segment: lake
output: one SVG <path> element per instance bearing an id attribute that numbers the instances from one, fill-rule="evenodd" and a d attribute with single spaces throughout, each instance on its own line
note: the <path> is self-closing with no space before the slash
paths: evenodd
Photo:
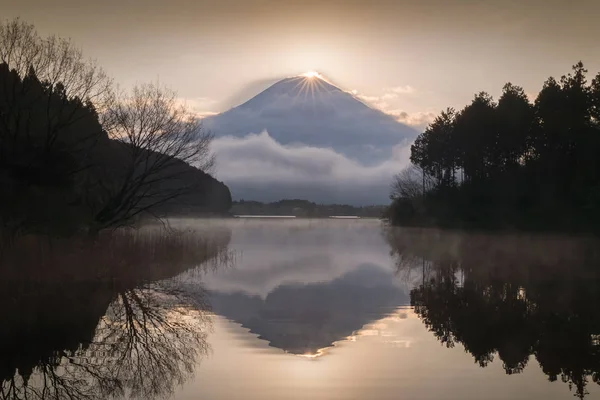
<path id="1" fill-rule="evenodd" d="M 374 219 L 277 219 L 171 220 L 172 232 L 155 227 L 133 234 L 109 238 L 94 245 L 24 243 L 20 252 L 5 257 L 0 328 L 0 399 L 48 398 L 235 399 L 526 399 L 600 398 L 600 247 L 594 239 L 525 234 L 499 235 L 419 229 L 391 229 Z M 82 267 L 94 273 L 81 274 Z"/>

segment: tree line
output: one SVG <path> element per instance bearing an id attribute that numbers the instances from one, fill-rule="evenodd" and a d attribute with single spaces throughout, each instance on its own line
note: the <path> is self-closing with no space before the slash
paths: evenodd
<path id="1" fill-rule="evenodd" d="M 170 210 L 185 206 L 201 211 L 225 211 L 230 207 L 231 197 L 228 188 L 209 174 L 214 164 L 214 157 L 210 149 L 211 134 L 202 129 L 199 119 L 180 103 L 176 93 L 155 83 L 139 84 L 129 91 L 121 90 L 96 63 L 85 58 L 82 53 L 71 41 L 54 36 L 42 38 L 33 26 L 18 19 L 0 24 L 0 188 L 0 233 L 11 236 L 27 233 L 73 233 L 85 230 L 94 234 L 104 229 L 129 225 L 141 217 L 160 217 Z"/>
<path id="2" fill-rule="evenodd" d="M 589 82 L 584 64 L 580 62 L 572 67 L 572 72 L 557 80 L 551 77 L 546 80 L 535 101 L 531 102 L 522 88 L 511 83 L 504 85 L 500 98 L 496 101 L 486 92 L 477 93 L 471 103 L 459 111 L 448 107 L 418 137 L 411 148 L 411 167 L 396 176 L 392 185 L 392 204 L 387 213 L 394 224 L 433 225 L 486 228 L 491 227 L 526 229 L 588 230 L 600 226 L 600 156 L 600 72 Z"/>
<path id="3" fill-rule="evenodd" d="M 233 201 L 230 213 L 236 215 L 282 215 L 315 218 L 320 218 L 332 216 L 356 216 L 361 217 L 380 218 L 386 206 L 355 206 L 343 204 L 318 204 L 307 200 L 297 199 L 285 199 L 269 203 L 264 203 L 256 201 L 250 201 L 241 199 L 240 201 Z"/>

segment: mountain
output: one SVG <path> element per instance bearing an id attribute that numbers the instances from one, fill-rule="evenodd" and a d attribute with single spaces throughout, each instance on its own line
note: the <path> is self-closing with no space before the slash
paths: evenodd
<path id="1" fill-rule="evenodd" d="M 389 203 L 389 185 L 393 176 L 407 163 L 410 145 L 417 135 L 417 131 L 399 122 L 393 117 L 369 106 L 350 93 L 341 89 L 314 72 L 308 76 L 299 76 L 282 79 L 242 104 L 218 115 L 203 119 L 204 126 L 215 135 L 213 147 L 217 156 L 218 176 L 230 187 L 234 201 L 244 199 L 271 202 L 287 198 L 301 198 L 321 204 L 333 203 L 361 206 Z"/>
<path id="2" fill-rule="evenodd" d="M 365 165 L 373 165 L 386 160 L 392 155 L 392 147 L 406 140 L 413 140 L 418 133 L 412 128 L 400 123 L 393 117 L 366 105 L 350 93 L 342 90 L 319 76 L 312 75 L 287 78 L 279 81 L 246 102 L 223 113 L 204 119 L 204 126 L 213 132 L 216 137 L 225 136 L 243 137 L 251 133 L 257 134 L 266 130 L 272 138 L 282 145 L 301 144 L 316 147 L 331 149 Z"/>

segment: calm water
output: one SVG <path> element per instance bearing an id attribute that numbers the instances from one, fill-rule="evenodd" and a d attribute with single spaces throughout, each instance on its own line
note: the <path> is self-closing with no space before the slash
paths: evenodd
<path id="1" fill-rule="evenodd" d="M 70 283 L 42 284 L 24 295 L 25 287 L 3 296 L 0 371 L 3 398 L 106 398 L 111 397 L 195 399 L 400 399 L 537 399 L 600 398 L 600 302 L 600 249 L 592 240 L 527 236 L 494 236 L 421 230 L 385 230 L 377 220 L 241 220 L 173 221 L 180 232 L 176 242 L 134 240 L 125 251 L 115 244 L 80 254 L 83 259 L 112 264 L 110 278 L 100 284 L 89 278 Z M 135 278 L 116 274 L 130 264 L 138 268 Z M 208 232 L 220 233 L 207 242 Z"/>

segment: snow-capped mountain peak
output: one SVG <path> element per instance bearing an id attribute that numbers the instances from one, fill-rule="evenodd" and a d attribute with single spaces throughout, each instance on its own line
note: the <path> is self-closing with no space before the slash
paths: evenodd
<path id="1" fill-rule="evenodd" d="M 272 201 L 284 198 L 305 198 L 312 201 L 337 201 L 341 199 L 351 203 L 372 201 L 378 203 L 387 200 L 390 176 L 377 177 L 377 189 L 371 186 L 376 182 L 369 182 L 369 189 L 358 187 L 356 180 L 352 183 L 338 181 L 331 185 L 323 185 L 327 175 L 335 176 L 352 169 L 359 171 L 368 169 L 367 175 L 375 173 L 381 164 L 387 172 L 390 159 L 398 155 L 398 148 L 408 146 L 418 134 L 416 130 L 399 122 L 393 117 L 363 103 L 352 94 L 338 87 L 318 73 L 311 73 L 282 79 L 242 104 L 218 115 L 203 119 L 204 126 L 214 134 L 218 143 L 217 159 L 227 159 L 244 169 L 228 177 L 225 171 L 221 177 L 231 188 L 234 198 L 241 198 Z M 312 156 L 328 158 L 317 164 L 305 161 Z M 320 193 L 318 198 L 313 196 L 316 191 Z M 343 185 L 345 194 L 340 193 Z M 253 173 L 252 168 L 260 169 Z"/>
<path id="2" fill-rule="evenodd" d="M 204 125 L 217 136 L 228 136 L 243 137 L 251 133 L 259 133 L 266 130 L 272 138 L 281 144 L 299 144 L 330 148 L 353 159 L 364 164 L 375 164 L 389 157 L 393 146 L 407 139 L 412 140 L 418 133 L 412 128 L 400 123 L 393 117 L 366 105 L 352 95 L 329 82 L 320 75 L 302 75 L 282 79 L 244 103 L 225 112 L 204 120 Z"/>

